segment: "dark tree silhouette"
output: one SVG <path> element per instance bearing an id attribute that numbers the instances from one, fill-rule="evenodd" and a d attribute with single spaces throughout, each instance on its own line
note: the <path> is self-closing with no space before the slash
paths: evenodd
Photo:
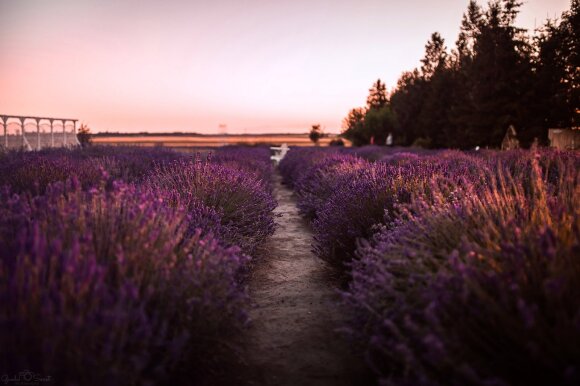
<path id="1" fill-rule="evenodd" d="M 369 95 L 367 99 L 367 107 L 370 111 L 370 109 L 379 109 L 383 107 L 387 104 L 388 99 L 386 90 L 386 86 L 379 78 L 372 86 L 369 90 Z"/>
<path id="2" fill-rule="evenodd" d="M 309 139 L 317 146 L 320 139 L 323 135 L 322 130 L 319 123 L 315 125 L 312 125 L 311 130 L 309 134 Z"/>
<path id="3" fill-rule="evenodd" d="M 343 129 L 342 136 L 352 142 L 354 146 L 359 146 L 370 143 L 370 136 L 365 132 L 364 117 L 365 119 L 366 110 L 363 108 L 355 108 L 350 111 L 348 115 L 343 121 Z"/>
<path id="4" fill-rule="evenodd" d="M 90 145 L 91 144 L 92 136 L 90 128 L 85 124 L 81 124 L 81 125 L 77 131 L 77 137 L 82 147 L 86 147 Z"/>
<path id="5" fill-rule="evenodd" d="M 355 146 L 359 146 L 371 143 L 384 145 L 389 134 L 395 131 L 395 118 L 388 98 L 385 84 L 379 78 L 369 90 L 369 95 L 367 99 L 367 108 L 360 108 L 352 109 L 343 123 L 343 131 L 342 136 L 352 142 Z"/>
<path id="6" fill-rule="evenodd" d="M 529 147 L 536 139 L 541 143 L 547 143 L 547 132 L 549 127 L 577 127 L 580 123 L 580 0 L 572 0 L 570 9 L 564 13 L 559 21 L 549 21 L 538 36 L 530 38 L 527 31 L 516 26 L 515 21 L 522 4 L 519 0 L 491 0 L 485 8 L 471 0 L 462 19 L 460 32 L 454 49 L 449 52 L 442 37 L 434 32 L 425 47 L 425 55 L 419 68 L 403 73 L 392 93 L 388 95 L 384 84 L 378 79 L 369 91 L 366 109 L 352 109 L 344 122 L 343 135 L 357 146 L 372 142 L 381 143 L 385 132 L 393 130 L 395 144 L 403 145 L 419 144 L 430 147 L 472 148 L 476 146 L 499 147 L 508 127 L 514 124 L 520 143 Z"/>

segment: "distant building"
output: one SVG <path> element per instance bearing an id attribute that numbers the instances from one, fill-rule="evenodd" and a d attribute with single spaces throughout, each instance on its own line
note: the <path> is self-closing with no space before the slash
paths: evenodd
<path id="1" fill-rule="evenodd" d="M 576 150 L 580 149 L 580 128 L 570 128 L 564 129 L 557 128 L 553 129 L 549 129 L 548 133 L 548 137 L 550 142 L 550 147 L 562 150 Z"/>
<path id="2" fill-rule="evenodd" d="M 514 126 L 510 125 L 505 135 L 501 145 L 501 149 L 504 150 L 508 150 L 519 149 L 520 147 L 519 141 L 517 138 L 517 134 Z"/>

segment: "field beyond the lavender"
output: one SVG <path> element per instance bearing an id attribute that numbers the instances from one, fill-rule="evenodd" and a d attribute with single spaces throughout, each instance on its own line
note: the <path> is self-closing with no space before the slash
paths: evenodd
<path id="1" fill-rule="evenodd" d="M 489 386 L 580 385 L 580 154 L 546 149 L 468 152 L 379 147 L 345 148 L 334 147 L 292 148 L 277 168 L 272 165 L 268 147 L 222 147 L 207 155 L 187 155 L 160 148 L 95 147 L 85 149 L 0 153 L 0 372 L 3 382 L 33 376 L 49 385 L 362 385 Z"/>

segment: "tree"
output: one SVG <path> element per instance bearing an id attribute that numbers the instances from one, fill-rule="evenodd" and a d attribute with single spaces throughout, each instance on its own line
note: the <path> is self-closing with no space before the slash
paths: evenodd
<path id="1" fill-rule="evenodd" d="M 463 14 L 460 30 L 460 34 L 456 43 L 459 62 L 462 64 L 473 57 L 473 51 L 476 37 L 479 32 L 483 16 L 481 7 L 477 3 L 475 0 L 470 0 L 466 13 Z"/>
<path id="2" fill-rule="evenodd" d="M 312 125 L 309 135 L 310 140 L 317 146 L 320 139 L 323 135 L 322 130 L 319 123 L 314 125 Z"/>
<path id="3" fill-rule="evenodd" d="M 515 22 L 522 3 L 518 0 L 490 0 L 485 8 L 479 6 L 476 1 L 471 0 L 461 22 L 461 30 L 454 49 L 449 55 L 445 43 L 439 33 L 433 33 L 425 46 L 425 55 L 419 68 L 406 72 L 399 78 L 395 90 L 389 95 L 379 78 L 369 91 L 366 109 L 352 109 L 344 123 L 344 136 L 356 145 L 365 145 L 373 139 L 380 144 L 386 130 L 394 130 L 395 144 L 410 145 L 418 141 L 430 147 L 472 148 L 476 146 L 499 147 L 507 129 L 511 124 L 516 128 L 518 139 L 523 146 L 530 146 L 536 137 L 542 142 L 547 142 L 547 129 L 551 127 L 578 127 L 580 123 L 580 0 L 571 0 L 571 9 L 562 14 L 561 23 L 549 22 L 540 35 L 531 40 L 526 31 L 516 26 Z"/>
<path id="4" fill-rule="evenodd" d="M 370 135 L 366 132 L 364 123 L 366 111 L 364 108 L 355 108 L 350 110 L 347 117 L 343 121 L 343 127 L 342 136 L 352 142 L 354 146 L 360 146 L 369 143 L 370 139 Z"/>
<path id="5" fill-rule="evenodd" d="M 92 137 L 90 128 L 85 124 L 81 124 L 81 125 L 77 131 L 77 137 L 82 147 L 88 147 L 91 143 Z"/>
<path id="6" fill-rule="evenodd" d="M 580 0 L 572 0 L 570 11 L 563 13 L 560 23 L 549 20 L 535 39 L 536 49 L 536 56 L 534 64 L 536 78 L 534 94 L 536 102 L 531 110 L 535 114 L 536 136 L 546 141 L 547 129 L 561 127 L 574 127 L 580 125 L 580 119 L 577 110 L 580 105 L 580 38 Z"/>
<path id="7" fill-rule="evenodd" d="M 416 132 L 417 136 L 422 139 L 423 143 L 428 143 L 432 147 L 442 147 L 449 146 L 449 138 L 447 138 L 450 124 L 448 117 L 451 100 L 451 95 L 449 91 L 453 87 L 452 82 L 453 79 L 450 72 L 447 49 L 443 38 L 436 32 L 432 34 L 431 38 L 425 46 L 425 55 L 422 61 L 421 72 L 423 83 L 423 87 L 421 107 L 418 113 L 414 118 L 418 129 Z"/>
<path id="8" fill-rule="evenodd" d="M 521 4 L 514 0 L 490 1 L 486 11 L 481 13 L 473 2 L 469 6 L 462 28 L 458 45 L 462 51 L 459 55 L 460 86 L 465 88 L 454 101 L 451 110 L 455 121 L 465 132 L 463 136 L 466 141 L 462 147 L 485 146 L 498 147 L 509 125 L 514 124 L 519 133 L 526 133 L 529 129 L 529 117 L 527 113 L 527 106 L 530 102 L 533 75 L 531 65 L 531 50 L 523 29 L 518 28 L 513 24 Z"/>
<path id="9" fill-rule="evenodd" d="M 369 95 L 367 98 L 367 107 L 369 110 L 376 109 L 380 109 L 387 104 L 388 100 L 386 89 L 386 86 L 379 78 L 372 86 L 369 90 Z"/>
<path id="10" fill-rule="evenodd" d="M 342 136 L 352 142 L 354 146 L 360 146 L 372 143 L 383 145 L 385 144 L 387 136 L 395 130 L 395 116 L 389 102 L 385 85 L 379 78 L 369 90 L 369 95 L 367 98 L 367 108 L 356 108 L 351 110 L 343 122 L 343 129 Z"/>
<path id="11" fill-rule="evenodd" d="M 394 135 L 395 143 L 399 145 L 408 146 L 412 144 L 416 138 L 420 137 L 420 130 L 416 118 L 420 113 L 424 102 L 425 82 L 418 69 L 413 71 L 405 72 L 398 81 L 396 89 L 391 96 L 390 101 L 392 109 L 396 119 L 395 124 Z"/>
<path id="12" fill-rule="evenodd" d="M 436 72 L 441 70 L 447 66 L 447 49 L 444 40 L 438 32 L 431 34 L 431 38 L 425 46 L 425 57 L 421 61 L 422 64 L 421 69 L 422 76 L 426 79 L 430 79 Z"/>
<path id="13" fill-rule="evenodd" d="M 385 145 L 388 134 L 395 131 L 395 119 L 394 114 L 389 104 L 385 104 L 381 109 L 371 109 L 366 112 L 364 121 L 365 123 L 365 131 L 368 137 L 368 141 L 364 143 L 367 144 L 371 142 L 378 145 Z"/>

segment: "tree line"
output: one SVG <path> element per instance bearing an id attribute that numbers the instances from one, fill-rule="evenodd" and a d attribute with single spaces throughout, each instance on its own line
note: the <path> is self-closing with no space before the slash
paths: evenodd
<path id="1" fill-rule="evenodd" d="M 388 92 L 386 86 L 379 78 L 369 91 L 366 106 L 352 109 L 343 122 L 343 136 L 355 145 L 384 144 L 388 135 L 392 132 L 395 145 L 415 145 L 431 148 L 448 148 L 498 147 L 509 125 L 515 126 L 520 144 L 528 147 L 535 139 L 546 145 L 548 128 L 579 127 L 580 114 L 580 0 L 572 0 L 570 8 L 558 20 L 549 20 L 532 35 L 514 24 L 522 3 L 516 0 L 491 0 L 485 8 L 472 0 L 462 18 L 460 32 L 454 48 L 450 50 L 438 32 L 432 34 L 425 47 L 425 54 L 419 67 L 403 73 L 392 92 Z"/>

